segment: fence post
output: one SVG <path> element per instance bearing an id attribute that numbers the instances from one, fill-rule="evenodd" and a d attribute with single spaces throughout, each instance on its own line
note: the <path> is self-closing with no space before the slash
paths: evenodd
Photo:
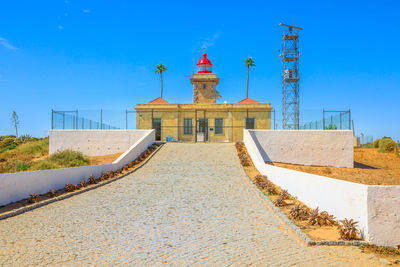
<path id="1" fill-rule="evenodd" d="M 276 112 L 274 108 L 274 128 L 276 131 L 276 114 L 275 116 Z"/>
<path id="2" fill-rule="evenodd" d="M 351 111 L 349 108 L 349 131 L 351 128 L 351 123 L 350 125 L 351 119 Z"/>
<path id="3" fill-rule="evenodd" d="M 51 125 L 51 129 L 53 129 L 53 124 L 54 118 L 53 120 L 54 114 L 53 108 L 51 111 L 52 113 Z"/>
<path id="4" fill-rule="evenodd" d="M 340 112 L 340 128 L 342 131 L 342 112 Z"/>
<path id="5" fill-rule="evenodd" d="M 63 129 L 65 129 L 65 112 L 63 112 Z"/>
<path id="6" fill-rule="evenodd" d="M 100 116 L 101 114 L 100 128 L 101 129 L 103 129 L 103 112 L 101 108 L 101 112 Z"/>
<path id="7" fill-rule="evenodd" d="M 80 128 L 78 127 L 79 123 L 78 116 L 78 108 L 76 111 L 76 129 Z"/>
<path id="8" fill-rule="evenodd" d="M 325 111 L 323 108 L 323 130 L 325 130 Z"/>
<path id="9" fill-rule="evenodd" d="M 82 129 L 84 129 L 84 118 L 82 118 Z"/>
<path id="10" fill-rule="evenodd" d="M 128 111 L 126 108 L 126 115 L 125 113 L 126 117 L 126 131 L 128 128 Z"/>

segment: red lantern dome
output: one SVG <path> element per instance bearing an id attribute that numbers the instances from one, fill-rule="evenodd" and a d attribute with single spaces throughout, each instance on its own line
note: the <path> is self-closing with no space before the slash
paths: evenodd
<path id="1" fill-rule="evenodd" d="M 211 61 L 207 58 L 207 54 L 205 53 L 204 53 L 202 58 L 199 60 L 197 65 L 199 69 L 198 68 L 198 73 L 212 73 L 212 65 Z"/>

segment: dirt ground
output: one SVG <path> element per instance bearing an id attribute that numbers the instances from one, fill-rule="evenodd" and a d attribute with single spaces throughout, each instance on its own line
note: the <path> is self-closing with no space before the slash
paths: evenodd
<path id="1" fill-rule="evenodd" d="M 300 171 L 315 174 L 362 184 L 373 185 L 400 185 L 400 157 L 393 153 L 384 153 L 378 152 L 378 149 L 372 148 L 354 148 L 354 168 L 325 167 L 317 166 L 308 166 L 273 162 L 274 166 L 277 166 Z"/>
<path id="2" fill-rule="evenodd" d="M 110 164 L 118 158 L 123 153 L 115 153 L 117 154 L 112 154 L 101 156 L 95 156 L 89 157 L 90 159 L 90 165 L 97 165 L 106 164 Z"/>

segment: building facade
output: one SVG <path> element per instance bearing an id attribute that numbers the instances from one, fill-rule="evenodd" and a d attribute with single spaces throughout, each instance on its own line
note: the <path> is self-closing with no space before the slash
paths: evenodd
<path id="1" fill-rule="evenodd" d="M 140 103 L 136 105 L 136 129 L 156 129 L 156 139 L 162 141 L 214 142 L 234 142 L 243 140 L 243 129 L 271 129 L 271 120 L 272 108 L 269 103 L 260 103 L 252 99 L 247 98 L 237 103 L 216 103 L 217 95 L 217 87 L 219 80 L 212 71 L 212 64 L 205 53 L 197 64 L 198 68 L 198 72 L 193 74 L 190 80 L 193 85 L 193 103 L 182 104 L 170 103 L 161 98 L 157 98 L 149 103 Z"/>

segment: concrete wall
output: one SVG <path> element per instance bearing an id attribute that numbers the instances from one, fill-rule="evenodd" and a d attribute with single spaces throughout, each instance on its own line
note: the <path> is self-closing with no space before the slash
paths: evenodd
<path id="1" fill-rule="evenodd" d="M 88 156 L 99 156 L 124 152 L 125 151 L 141 138 L 148 133 L 148 131 L 138 130 L 51 130 L 49 136 L 49 154 L 52 154 L 58 151 L 62 151 L 68 149 L 79 151 Z"/>
<path id="2" fill-rule="evenodd" d="M 368 199 L 367 206 L 369 239 L 371 243 L 379 245 L 386 245 L 395 246 L 400 245 L 400 186 L 368 186 Z"/>
<path id="3" fill-rule="evenodd" d="M 262 148 L 264 161 L 268 162 L 272 161 L 277 162 L 297 164 L 307 165 L 345 167 L 351 168 L 354 166 L 353 155 L 353 135 L 351 130 L 303 130 L 299 131 L 291 130 L 260 130 L 251 132 L 256 138 Z"/>
<path id="4" fill-rule="evenodd" d="M 396 246 L 400 244 L 400 186 L 371 186 L 349 182 L 322 176 L 305 173 L 278 167 L 265 163 L 262 153 L 263 149 L 257 138 L 256 131 L 244 130 L 244 142 L 251 158 L 256 168 L 271 181 L 284 189 L 304 203 L 312 208 L 318 207 L 322 210 L 334 215 L 338 219 L 350 218 L 359 222 L 359 228 L 363 233 L 366 239 L 372 243 L 377 245 Z"/>
<path id="5" fill-rule="evenodd" d="M 143 136 L 139 139 L 123 154 L 115 161 L 111 164 L 88 166 L 69 168 L 35 171 L 22 172 L 5 174 L 0 174 L 0 205 L 4 205 L 13 202 L 29 197 L 30 194 L 42 194 L 54 189 L 59 189 L 64 187 L 68 183 L 77 184 L 82 180 L 87 180 L 92 175 L 98 177 L 104 172 L 117 169 L 129 162 L 133 160 L 155 142 L 155 135 L 154 130 L 150 130 L 143 132 Z"/>

